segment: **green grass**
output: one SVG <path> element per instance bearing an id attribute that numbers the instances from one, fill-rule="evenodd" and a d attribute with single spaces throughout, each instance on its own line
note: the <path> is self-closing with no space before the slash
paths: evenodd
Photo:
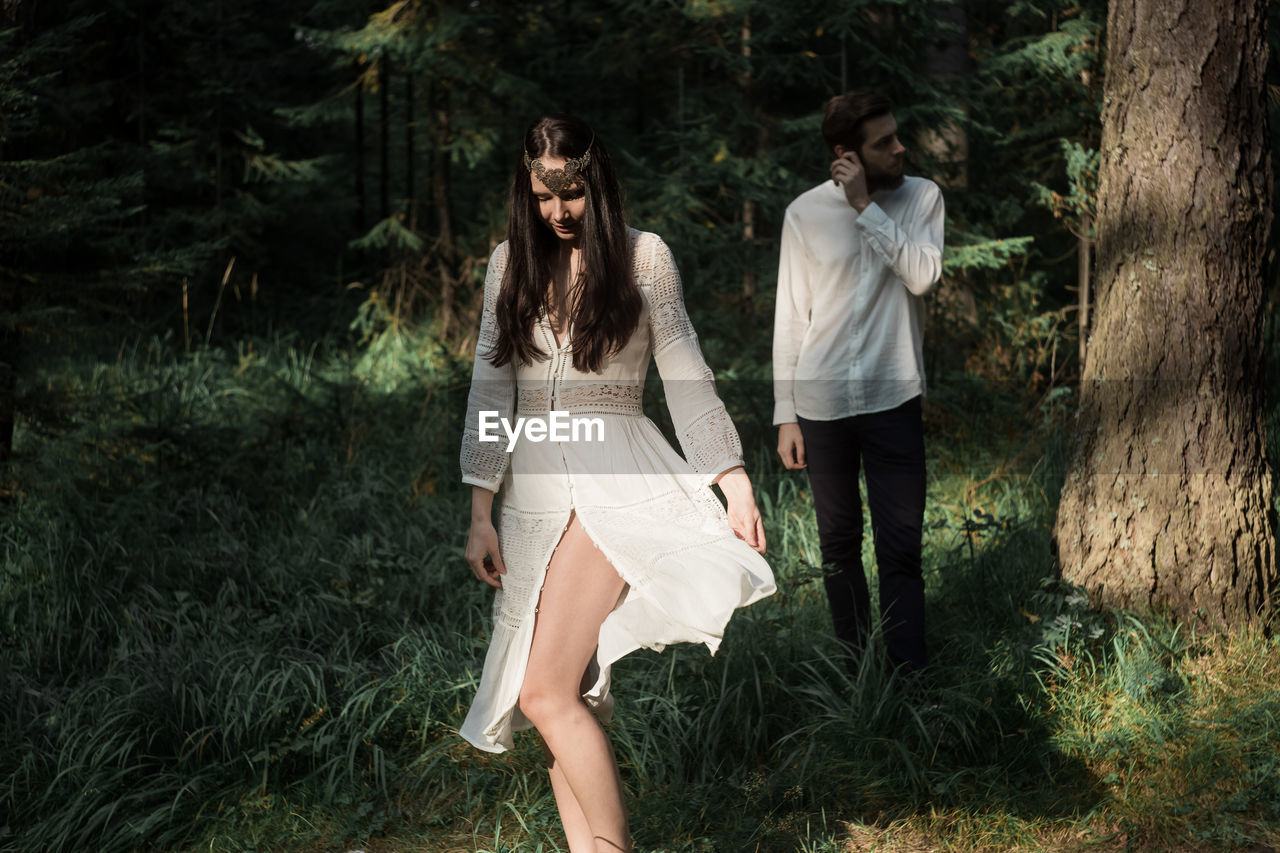
<path id="1" fill-rule="evenodd" d="M 468 496 L 456 482 L 456 448 L 467 373 L 442 352 L 388 344 L 361 351 L 276 339 L 184 353 L 164 339 L 136 343 L 105 363 L 60 362 L 37 379 L 73 415 L 25 427 L 12 480 L 20 485 L 0 520 L 1 689 L 0 850 L 367 851 L 555 851 L 563 847 L 535 736 L 522 735 L 513 753 L 490 757 L 456 737 L 487 643 L 489 596 L 461 562 Z M 1065 455 L 1054 429 L 1026 431 L 1016 406 L 960 379 L 936 388 L 928 407 L 930 490 L 926 524 L 926 573 L 935 674 L 924 698 L 870 665 L 851 676 L 835 658 L 819 575 L 812 505 L 804 479 L 777 470 L 765 441 L 767 406 L 740 412 L 780 593 L 736 616 L 718 656 L 690 646 L 633 655 L 616 666 L 617 721 L 610 726 L 642 851 L 1229 850 L 1277 840 L 1280 822 L 1280 647 L 1262 634 L 1198 637 L 1155 617 L 1093 612 L 1075 590 L 1050 579 L 1048 532 Z"/>

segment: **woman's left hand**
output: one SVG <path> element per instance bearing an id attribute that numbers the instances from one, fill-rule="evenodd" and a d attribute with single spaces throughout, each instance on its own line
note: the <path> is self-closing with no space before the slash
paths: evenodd
<path id="1" fill-rule="evenodd" d="M 736 467 L 724 473 L 715 481 L 727 498 L 727 515 L 730 526 L 734 533 L 762 556 L 766 551 L 766 541 L 762 518 L 754 500 L 753 490 L 748 476 L 742 467 Z"/>

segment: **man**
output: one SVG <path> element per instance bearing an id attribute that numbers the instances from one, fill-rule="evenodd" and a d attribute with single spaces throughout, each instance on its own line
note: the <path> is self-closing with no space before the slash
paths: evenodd
<path id="1" fill-rule="evenodd" d="M 903 175 L 905 148 L 900 142 L 890 100 L 881 94 L 854 91 L 830 99 L 824 110 L 822 133 L 835 158 L 830 167 L 831 179 L 798 196 L 787 208 L 783 227 L 776 306 L 773 361 L 778 452 L 788 469 L 807 468 L 815 502 L 826 587 L 837 637 L 849 647 L 852 663 L 861 655 L 870 626 L 870 601 L 861 558 L 863 526 L 858 468 L 865 470 L 880 588 L 880 614 L 890 664 L 915 672 L 926 665 L 921 544 L 926 479 L 920 402 L 925 389 L 922 347 L 924 296 L 940 278 L 945 208 L 939 188 L 930 180 Z"/>

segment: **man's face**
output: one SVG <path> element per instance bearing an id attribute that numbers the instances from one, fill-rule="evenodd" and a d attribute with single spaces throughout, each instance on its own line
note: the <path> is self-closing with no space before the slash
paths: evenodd
<path id="1" fill-rule="evenodd" d="M 897 138 L 898 124 L 891 113 L 867 119 L 862 126 L 865 141 L 858 152 L 866 174 L 869 190 L 895 188 L 903 182 L 906 149 Z"/>

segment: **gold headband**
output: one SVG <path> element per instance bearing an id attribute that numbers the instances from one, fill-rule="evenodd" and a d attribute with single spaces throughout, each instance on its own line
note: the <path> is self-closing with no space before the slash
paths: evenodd
<path id="1" fill-rule="evenodd" d="M 563 168 L 549 169 L 539 160 L 531 159 L 527 151 L 522 153 L 525 167 L 555 195 L 561 196 L 575 185 L 590 162 L 590 149 L 595 137 L 593 137 L 584 154 L 579 157 L 567 160 Z"/>

